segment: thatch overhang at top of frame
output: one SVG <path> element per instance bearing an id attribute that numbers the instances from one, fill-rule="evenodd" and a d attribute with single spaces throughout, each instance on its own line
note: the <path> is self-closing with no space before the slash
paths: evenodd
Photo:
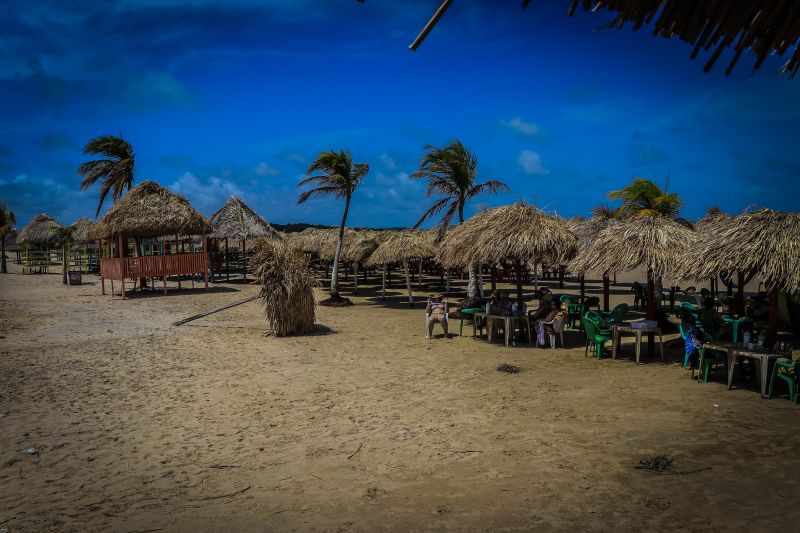
<path id="1" fill-rule="evenodd" d="M 792 78 L 800 68 L 800 47 L 796 47 L 800 34 L 800 4 L 795 0 L 698 0 L 691 2 L 683 0 L 571 0 L 568 13 L 571 17 L 579 6 L 588 11 L 608 10 L 616 12 L 616 17 L 602 28 L 621 28 L 627 23 L 632 23 L 633 30 L 638 30 L 645 24 L 653 23 L 653 35 L 669 38 L 675 37 L 694 46 L 691 57 L 695 59 L 700 52 L 713 50 L 704 68 L 705 73 L 710 71 L 724 50 L 732 49 L 734 54 L 726 70 L 726 75 L 731 72 L 744 52 L 748 51 L 755 56 L 754 70 L 758 70 L 766 58 L 773 55 L 782 56 L 791 50 L 791 55 L 780 70 L 781 74 L 788 73 Z M 440 19 L 452 0 L 443 0 L 431 19 L 410 46 L 412 50 L 416 49 Z M 533 0 L 522 0 L 523 9 L 531 4 Z"/>
<path id="2" fill-rule="evenodd" d="M 590 244 L 582 248 L 569 265 L 573 272 L 584 274 L 590 272 L 610 275 L 615 273 L 644 269 L 650 271 L 655 278 L 664 277 L 674 279 L 677 266 L 677 260 L 684 249 L 696 246 L 697 233 L 674 221 L 658 215 L 642 214 L 616 220 L 600 231 Z"/>
<path id="3" fill-rule="evenodd" d="M 366 264 L 374 266 L 433 258 L 436 253 L 436 248 L 428 235 L 421 231 L 406 230 L 392 232 L 375 250 L 367 259 Z"/>
<path id="4" fill-rule="evenodd" d="M 57 243 L 58 237 L 53 230 L 54 227 L 64 227 L 53 217 L 43 213 L 35 216 L 28 225 L 27 225 L 18 233 L 17 242 L 20 246 L 46 247 Z"/>
<path id="5" fill-rule="evenodd" d="M 534 262 L 540 263 L 559 264 L 563 263 L 575 253 L 578 240 L 569 230 L 565 221 L 549 216 L 541 210 L 524 202 L 489 209 L 477 214 L 458 226 L 449 229 L 447 234 L 441 243 L 439 252 L 436 257 L 437 261 L 448 267 L 462 267 L 474 264 L 491 264 L 506 260 L 519 261 L 523 264 Z"/>
<path id="6" fill-rule="evenodd" d="M 213 232 L 213 228 L 207 219 L 191 206 L 186 198 L 170 191 L 152 181 L 146 181 L 132 189 L 120 200 L 107 211 L 90 232 L 90 238 L 108 238 L 114 235 L 121 234 L 127 237 L 153 237 L 177 235 L 207 235 Z"/>
<path id="7" fill-rule="evenodd" d="M 763 280 L 768 289 L 776 288 L 790 292 L 800 290 L 800 213 L 787 213 L 764 209 L 744 213 L 715 224 L 712 231 L 701 231 L 697 246 L 687 250 L 679 256 L 678 273 L 683 279 L 706 279 L 718 276 L 728 277 L 738 272 L 754 274 Z"/>
<path id="8" fill-rule="evenodd" d="M 80 244 L 88 243 L 94 241 L 89 236 L 90 231 L 94 227 L 94 223 L 88 217 L 81 217 L 72 224 L 73 230 L 71 239 L 73 243 Z"/>
<path id="9" fill-rule="evenodd" d="M 221 209 L 212 215 L 210 222 L 215 227 L 211 237 L 219 239 L 252 239 L 257 237 L 280 238 L 278 232 L 264 219 L 256 213 L 240 199 L 231 195 Z"/>

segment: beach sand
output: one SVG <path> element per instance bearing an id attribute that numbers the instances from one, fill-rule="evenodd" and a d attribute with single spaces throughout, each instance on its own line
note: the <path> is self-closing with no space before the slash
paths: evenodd
<path id="1" fill-rule="evenodd" d="M 785 399 L 762 400 L 754 387 L 744 384 L 729 392 L 718 374 L 710 384 L 697 384 L 679 364 L 681 346 L 670 345 L 666 364 L 653 357 L 636 366 L 628 338 L 620 360 L 586 358 L 580 333 L 567 333 L 567 349 L 508 348 L 466 336 L 425 340 L 422 305 L 405 307 L 398 277 L 387 303 L 371 292 L 355 297 L 352 308 L 318 308 L 319 334 L 289 338 L 265 336 L 266 322 L 256 301 L 174 328 L 171 322 L 257 293 L 255 285 L 215 283 L 208 294 L 200 289 L 138 295 L 125 301 L 100 294 L 98 278 L 88 275 L 81 287 L 64 287 L 58 274 L 25 276 L 15 273 L 0 276 L 0 527 L 10 531 L 412 531 L 416 530 L 709 531 L 795 531 L 800 515 L 795 501 L 800 460 L 800 410 Z M 658 475 L 634 468 L 641 460 L 658 454 L 672 454 L 674 475 Z M 613 303 L 633 300 L 626 284 L 614 287 Z M 495 371 L 499 363 L 517 364 L 522 372 L 512 375 Z"/>

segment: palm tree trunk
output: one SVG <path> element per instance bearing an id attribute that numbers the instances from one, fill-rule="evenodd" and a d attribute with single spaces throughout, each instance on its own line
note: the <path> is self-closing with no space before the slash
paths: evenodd
<path id="1" fill-rule="evenodd" d="M 333 263 L 331 278 L 331 293 L 335 293 L 338 292 L 338 269 L 340 256 L 343 242 L 344 231 L 350 202 L 350 196 L 347 195 L 344 213 L 339 231 L 338 240 Z"/>
<path id="2" fill-rule="evenodd" d="M 478 272 L 476 267 L 474 264 L 469 266 L 468 285 L 467 297 L 471 300 L 479 298 L 478 277 Z"/>

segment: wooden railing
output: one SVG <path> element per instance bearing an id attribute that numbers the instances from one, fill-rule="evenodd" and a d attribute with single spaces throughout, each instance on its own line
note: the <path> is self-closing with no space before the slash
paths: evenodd
<path id="1" fill-rule="evenodd" d="M 196 253 L 185 253 L 150 256 L 117 258 L 100 258 L 100 264 L 101 284 L 106 279 L 111 280 L 113 289 L 113 281 L 122 281 L 122 290 L 123 300 L 125 295 L 124 280 L 151 277 L 159 277 L 164 279 L 164 291 L 166 295 L 166 278 L 170 276 L 189 275 L 199 273 L 203 274 L 207 286 L 208 264 L 208 252 L 198 252 Z M 103 283 L 103 293 L 105 293 L 105 287 Z"/>

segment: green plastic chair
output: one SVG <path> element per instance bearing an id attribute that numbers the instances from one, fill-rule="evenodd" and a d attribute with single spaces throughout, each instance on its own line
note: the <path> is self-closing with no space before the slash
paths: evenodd
<path id="1" fill-rule="evenodd" d="M 609 312 L 601 312 L 602 322 L 618 325 L 623 323 L 627 315 L 629 308 L 628 304 L 623 303 L 616 306 Z"/>
<path id="2" fill-rule="evenodd" d="M 770 383 L 768 398 L 773 398 L 773 391 L 776 377 L 783 381 L 788 385 L 789 391 L 789 399 L 794 404 L 798 404 L 798 389 L 800 389 L 800 361 L 776 361 L 773 370 Z"/>
<path id="3" fill-rule="evenodd" d="M 612 340 L 611 334 L 611 330 L 600 328 L 597 322 L 588 317 L 589 313 L 587 313 L 584 317 L 583 325 L 586 336 L 586 343 L 585 356 L 588 356 L 589 348 L 594 347 L 596 359 L 601 359 L 604 345 L 605 342 Z"/>
<path id="4" fill-rule="evenodd" d="M 642 284 L 638 282 L 634 282 L 631 287 L 631 291 L 634 295 L 634 309 L 640 309 L 640 307 L 646 311 L 647 305 L 647 300 L 645 288 Z"/>
<path id="5" fill-rule="evenodd" d="M 460 310 L 460 329 L 459 336 L 463 336 L 463 329 L 464 319 L 467 317 L 471 319 L 474 324 L 475 318 L 475 312 L 478 310 L 474 308 L 465 308 Z"/>
<path id="6" fill-rule="evenodd" d="M 704 354 L 702 357 L 702 368 L 699 369 L 700 373 L 699 379 L 704 383 L 708 382 L 709 375 L 714 368 L 720 364 L 727 369 L 727 358 L 720 354 Z M 715 326 L 707 317 L 701 321 L 701 327 L 705 342 L 719 342 L 722 331 Z"/>
<path id="7" fill-rule="evenodd" d="M 583 304 L 579 302 L 579 298 L 569 295 L 562 295 L 559 301 L 563 304 L 567 304 L 567 323 L 568 327 L 574 329 L 576 321 L 581 321 L 583 309 Z"/>

